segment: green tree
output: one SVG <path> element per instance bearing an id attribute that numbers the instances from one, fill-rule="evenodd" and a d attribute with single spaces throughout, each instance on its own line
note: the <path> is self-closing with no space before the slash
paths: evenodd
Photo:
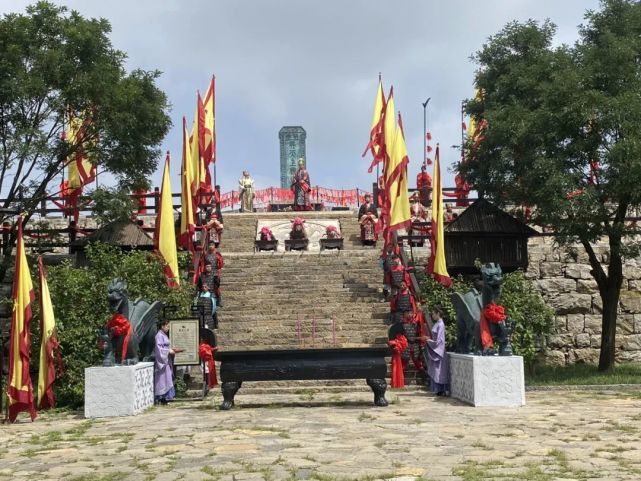
<path id="1" fill-rule="evenodd" d="M 2 207 L 26 212 L 28 218 L 41 200 L 49 194 L 57 194 L 58 188 L 51 185 L 67 165 L 68 159 L 82 147 L 85 153 L 98 167 L 99 172 L 110 172 L 122 187 L 133 188 L 145 186 L 149 175 L 156 170 L 160 143 L 170 127 L 167 97 L 155 84 L 160 72 L 137 70 L 128 73 L 124 68 L 126 54 L 113 48 L 109 36 L 112 27 L 106 19 L 85 19 L 78 13 L 45 1 L 27 7 L 26 14 L 8 14 L 0 19 L 0 190 L 6 200 Z M 83 145 L 61 139 L 68 111 L 87 121 Z M 4 246 L 4 259 L 0 271 L 0 280 L 5 275 L 12 242 Z"/>
<path id="2" fill-rule="evenodd" d="M 614 369 L 617 310 L 623 277 L 622 265 L 625 257 L 638 254 L 639 246 L 634 237 L 639 231 L 625 222 L 626 217 L 641 205 L 641 132 L 639 125 L 641 112 L 641 2 L 629 0 L 602 0 L 600 10 L 585 13 L 586 23 L 579 28 L 579 39 L 574 46 L 553 46 L 555 26 L 549 22 L 510 23 L 488 41 L 474 56 L 479 66 L 475 81 L 481 93 L 480 99 L 467 101 L 467 111 L 480 122 L 484 119 L 488 123 L 480 143 L 470 142 L 471 160 L 461 167 L 462 174 L 484 195 L 499 204 L 533 205 L 533 222 L 552 227 L 561 245 L 579 242 L 586 250 L 603 304 L 601 345 L 599 369 L 605 371 Z M 605 266 L 593 248 L 593 242 L 603 238 L 609 241 L 609 263 Z"/>

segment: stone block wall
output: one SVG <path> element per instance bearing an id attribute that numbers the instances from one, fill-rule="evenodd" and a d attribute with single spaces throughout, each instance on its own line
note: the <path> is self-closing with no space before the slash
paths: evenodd
<path id="1" fill-rule="evenodd" d="M 601 337 L 601 322 L 602 305 L 596 283 L 591 274 L 591 267 L 584 249 L 580 245 L 565 250 L 555 245 L 552 237 L 539 237 L 530 239 L 528 247 L 529 265 L 526 275 L 540 290 L 548 305 L 554 309 L 556 314 L 552 332 L 547 338 L 542 346 L 541 357 L 546 364 L 568 364 L 580 362 L 598 363 Z M 627 260 L 624 269 L 624 278 L 618 312 L 616 339 L 616 359 L 620 362 L 641 360 L 641 259 Z M 608 260 L 608 246 L 604 243 L 595 244 L 595 252 L 606 269 Z"/>

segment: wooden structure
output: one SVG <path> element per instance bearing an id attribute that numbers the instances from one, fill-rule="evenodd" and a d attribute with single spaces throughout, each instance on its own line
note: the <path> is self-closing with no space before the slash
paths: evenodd
<path id="1" fill-rule="evenodd" d="M 527 270 L 528 262 L 528 254 L 527 250 L 528 238 L 538 233 L 536 231 L 511 215 L 483 199 L 478 199 L 445 228 L 446 259 L 448 270 L 451 275 L 466 273 L 477 273 L 478 269 L 474 265 L 476 258 L 483 262 L 494 262 L 500 264 L 503 272 L 510 272 L 519 269 Z"/>
<path id="2" fill-rule="evenodd" d="M 70 244 L 70 252 L 76 254 L 76 264 L 81 265 L 86 264 L 85 249 L 86 245 L 92 242 L 99 242 L 119 247 L 122 251 L 141 250 L 153 250 L 154 246 L 152 237 L 144 231 L 142 227 L 131 220 L 126 219 L 112 222 L 100 228 L 83 238 L 75 241 Z"/>
<path id="3" fill-rule="evenodd" d="M 244 381 L 320 380 L 335 379 L 365 379 L 374 393 L 374 402 L 376 406 L 387 406 L 385 395 L 387 384 L 385 379 L 387 371 L 385 357 L 390 355 L 390 349 L 386 347 L 365 347 L 357 348 L 305 349 L 246 351 L 217 351 L 216 360 L 221 362 L 220 371 L 221 385 L 224 401 L 220 406 L 221 410 L 229 410 L 234 404 L 234 397 Z"/>

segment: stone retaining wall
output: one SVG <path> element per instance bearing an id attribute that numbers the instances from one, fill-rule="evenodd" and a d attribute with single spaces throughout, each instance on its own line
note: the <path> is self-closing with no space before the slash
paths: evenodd
<path id="1" fill-rule="evenodd" d="M 581 362 L 598 363 L 601 337 L 601 319 L 602 305 L 596 283 L 590 273 L 591 267 L 584 249 L 579 244 L 576 248 L 562 249 L 555 245 L 552 237 L 538 237 L 530 239 L 528 248 L 529 264 L 526 276 L 536 284 L 546 301 L 556 312 L 554 329 L 546 340 L 541 353 L 542 360 L 548 364 L 561 364 Z M 628 260 L 624 266 L 624 277 L 618 314 L 616 338 L 616 359 L 621 362 L 641 360 L 641 259 Z M 594 248 L 606 269 L 608 260 L 608 245 L 599 243 Z"/>

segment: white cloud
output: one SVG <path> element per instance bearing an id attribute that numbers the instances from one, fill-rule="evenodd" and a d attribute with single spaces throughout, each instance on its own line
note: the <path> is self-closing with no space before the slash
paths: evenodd
<path id="1" fill-rule="evenodd" d="M 499 31 L 507 21 L 549 18 L 559 26 L 557 41 L 571 43 L 577 38 L 577 25 L 582 22 L 585 9 L 598 7 L 598 0 L 488 0 L 484 2 L 420 0 L 391 1 L 375 0 L 327 0 L 320 2 L 293 0 L 254 1 L 244 0 L 207 1 L 203 0 L 112 0 L 108 2 L 71 0 L 54 2 L 80 11 L 84 16 L 103 17 L 112 22 L 114 46 L 128 53 L 128 66 L 163 70 L 160 86 L 166 91 L 173 106 L 172 118 L 175 125 L 162 146 L 179 160 L 182 115 L 186 115 L 191 126 L 196 89 L 205 90 L 211 74 L 217 74 L 218 177 L 224 191 L 234 188 L 243 168 L 248 168 L 256 179 L 258 188 L 279 184 L 278 130 L 284 125 L 302 125 L 307 131 L 307 154 L 313 183 L 331 187 L 370 187 L 374 178 L 366 172 L 370 160 L 360 158 L 367 140 L 379 70 L 387 88 L 394 83 L 396 108 L 402 111 L 411 162 L 410 178 L 419 170 L 423 145 L 423 113 L 421 102 L 430 96 L 429 127 L 442 147 L 442 163 L 446 166 L 458 160 L 458 153 L 449 147 L 460 142 L 460 101 L 471 95 L 474 68 L 469 58 L 489 36 Z M 29 1 L 15 0 L 0 5 L 0 12 L 23 11 Z M 160 183 L 161 167 L 153 178 L 155 185 Z M 452 174 L 445 174 L 447 184 L 452 184 Z M 172 170 L 178 170 L 178 161 L 172 162 Z"/>

